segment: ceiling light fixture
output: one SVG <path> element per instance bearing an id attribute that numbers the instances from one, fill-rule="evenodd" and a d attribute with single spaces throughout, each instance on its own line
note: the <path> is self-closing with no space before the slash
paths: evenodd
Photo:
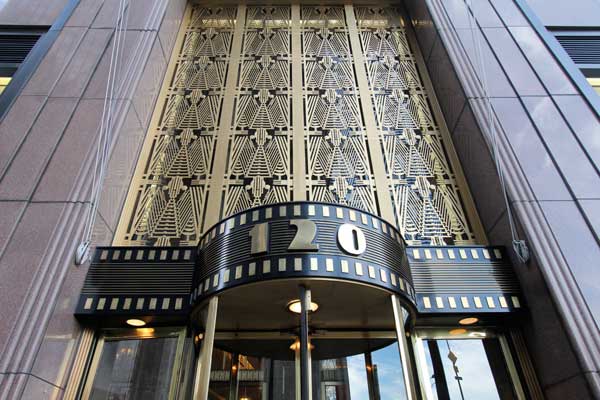
<path id="1" fill-rule="evenodd" d="M 301 303 L 299 299 L 294 299 L 287 304 L 287 308 L 292 312 L 298 314 L 302 313 L 301 312 Z M 319 307 L 320 306 L 316 303 L 311 301 L 310 306 L 310 312 L 316 312 Z"/>
<path id="2" fill-rule="evenodd" d="M 146 322 L 140 319 L 129 319 L 125 322 L 129 325 L 135 327 L 141 327 L 146 325 Z"/>
<path id="3" fill-rule="evenodd" d="M 463 328 L 456 328 L 458 329 L 453 329 L 449 331 L 449 334 L 452 335 L 461 335 L 467 333 L 467 330 Z"/>
<path id="4" fill-rule="evenodd" d="M 476 323 L 480 320 L 478 318 L 474 317 L 467 317 L 460 320 L 459 319 L 459 324 L 462 325 L 471 325 Z"/>
<path id="5" fill-rule="evenodd" d="M 290 350 L 294 350 L 295 351 L 300 349 L 300 343 L 299 339 L 297 339 L 289 346 Z M 315 346 L 311 343 L 310 342 L 308 346 L 310 350 L 314 350 Z"/>

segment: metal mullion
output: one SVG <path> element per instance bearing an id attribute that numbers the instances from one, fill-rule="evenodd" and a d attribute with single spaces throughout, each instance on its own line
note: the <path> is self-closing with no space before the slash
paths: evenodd
<path id="1" fill-rule="evenodd" d="M 232 352 L 232 366 L 230 371 L 229 390 L 229 400 L 237 400 L 238 393 L 240 366 L 239 360 L 240 354 L 236 352 Z"/>
<path id="2" fill-rule="evenodd" d="M 522 400 L 526 398 L 517 369 L 516 365 L 511 352 L 510 347 L 507 340 L 505 336 L 501 334 L 497 337 L 504 357 L 504 362 L 505 362 L 512 385 L 518 400 Z"/>
<path id="3" fill-rule="evenodd" d="M 228 157 L 228 151 L 229 145 L 234 128 L 232 123 L 234 115 L 234 107 L 236 95 L 238 78 L 246 16 L 246 5 L 242 4 L 238 7 L 227 72 L 227 79 L 223 96 L 223 102 L 221 110 L 221 117 L 220 122 L 213 160 L 214 160 L 213 169 L 210 180 L 208 184 L 208 195 L 206 203 L 206 218 L 204 226 L 208 228 L 214 225 L 219 221 L 221 214 L 221 207 L 224 183 Z"/>
<path id="4" fill-rule="evenodd" d="M 397 336 L 397 341 L 399 349 L 406 394 L 406 398 L 409 400 L 417 400 L 416 380 L 414 374 L 414 368 L 410 354 L 409 347 L 406 335 L 405 324 L 404 322 L 407 312 L 402 306 L 397 296 L 392 294 L 390 297 L 392 305 Z"/>
<path id="5" fill-rule="evenodd" d="M 307 190 L 305 164 L 306 155 L 304 137 L 304 117 L 303 94 L 302 70 L 303 66 L 301 40 L 302 40 L 301 17 L 301 9 L 300 4 L 296 3 L 291 5 L 292 26 L 291 24 L 292 70 L 291 88 L 292 96 L 292 124 L 293 146 L 292 175 L 293 173 L 293 195 L 294 201 L 307 201 Z"/>
<path id="6" fill-rule="evenodd" d="M 193 400 L 206 400 L 208 397 L 208 393 L 210 381 L 210 375 L 216 323 L 218 307 L 218 297 L 214 296 L 210 301 L 208 305 L 204 336 L 200 353 L 197 360 L 194 383 Z"/>
<path id="7" fill-rule="evenodd" d="M 311 365 L 310 363 L 309 346 L 308 312 L 310 308 L 311 300 L 310 291 L 306 287 L 301 285 L 299 288 L 301 305 L 300 326 L 300 388 L 301 400 L 310 400 L 312 391 L 311 386 L 310 371 Z"/>
<path id="8" fill-rule="evenodd" d="M 425 400 L 434 400 L 432 388 L 430 382 L 430 377 L 429 373 L 424 349 L 423 340 L 415 331 L 411 336 L 414 355 L 415 357 L 416 370 L 419 381 L 422 397 Z"/>
<path id="9" fill-rule="evenodd" d="M 375 189 L 377 196 L 380 216 L 395 227 L 396 225 L 394 211 L 392 205 L 392 199 L 390 191 L 391 183 L 386 173 L 384 161 L 382 155 L 381 143 L 373 108 L 365 63 L 361 46 L 357 24 L 352 5 L 346 3 L 345 8 L 346 20 L 354 64 L 360 101 L 366 134 L 370 163 L 375 184 Z"/>

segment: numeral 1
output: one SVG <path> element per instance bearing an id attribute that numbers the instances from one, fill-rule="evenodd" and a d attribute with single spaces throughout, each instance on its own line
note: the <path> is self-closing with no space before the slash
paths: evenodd
<path id="1" fill-rule="evenodd" d="M 254 255 L 266 253 L 268 250 L 268 245 L 269 227 L 267 222 L 255 225 L 254 225 L 250 231 L 249 230 L 249 235 L 251 239 L 251 254 Z"/>

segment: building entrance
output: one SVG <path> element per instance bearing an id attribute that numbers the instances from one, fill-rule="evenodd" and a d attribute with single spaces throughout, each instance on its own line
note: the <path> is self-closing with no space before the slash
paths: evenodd
<path id="1" fill-rule="evenodd" d="M 157 331 L 135 331 L 125 338 L 105 337 L 96 351 L 84 398 L 144 398 L 148 365 L 162 359 L 163 379 L 153 391 L 155 398 L 241 400 L 312 400 L 525 399 L 506 348 L 488 340 L 488 333 L 466 328 L 457 332 L 470 346 L 437 343 L 443 335 L 417 335 L 416 328 L 430 324 L 454 336 L 458 321 L 467 317 L 491 325 L 522 307 L 506 255 L 498 248 L 474 244 L 486 243 L 444 125 L 437 112 L 426 74 L 418 68 L 418 48 L 409 39 L 407 24 L 400 9 L 350 5 L 317 7 L 302 5 L 208 7 L 196 4 L 188 7 L 115 238 L 115 246 L 97 252 L 78 306 L 78 316 L 94 323 L 103 317 L 106 324 L 161 327 L 185 324 L 176 341 L 168 331 L 161 340 Z M 470 368 L 475 365 L 487 375 L 480 381 Z M 193 350 L 185 346 L 187 332 L 193 337 Z M 485 390 L 473 389 L 485 381 Z"/>
<path id="2" fill-rule="evenodd" d="M 398 347 L 396 340 L 391 338 L 394 332 L 372 334 L 370 341 L 372 347 L 368 352 L 349 354 L 347 349 L 340 349 L 340 339 L 311 339 L 309 347 L 311 355 L 310 370 L 312 400 L 387 399 L 406 399 L 402 368 Z M 275 339 L 271 341 L 258 340 L 276 346 L 286 346 L 289 354 L 277 358 L 254 356 L 230 352 L 219 347 L 220 340 L 216 340 L 212 360 L 208 399 L 218 400 L 224 399 L 247 400 L 289 400 L 300 399 L 300 345 L 299 338 L 289 340 Z M 326 348 L 329 355 L 321 359 L 315 359 L 317 345 Z M 347 335 L 341 342 L 345 345 L 362 335 L 357 333 Z M 341 350 L 336 357 L 332 348 Z M 347 339 L 354 335 L 355 339 Z"/>
<path id="3" fill-rule="evenodd" d="M 242 399 L 297 400 L 309 398 L 314 400 L 385 399 L 413 399 L 416 392 L 412 363 L 404 329 L 409 313 L 398 297 L 380 289 L 364 285 L 333 280 L 319 280 L 287 279 L 237 287 L 212 298 L 196 313 L 201 339 L 199 350 L 199 363 L 210 362 L 210 373 L 205 375 L 208 399 Z M 305 321 L 297 302 L 303 294 L 310 297 L 310 310 Z M 303 342 L 302 333 L 304 323 L 308 339 Z M 310 397 L 302 396 L 303 388 L 308 391 Z"/>

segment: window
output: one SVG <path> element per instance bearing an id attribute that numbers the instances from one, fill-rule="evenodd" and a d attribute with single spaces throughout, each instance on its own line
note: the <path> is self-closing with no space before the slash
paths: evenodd
<path id="1" fill-rule="evenodd" d="M 13 76 L 27 57 L 31 50 L 41 37 L 46 31 L 46 29 L 15 29 L 13 30 L 0 30 L 0 94 L 2 94 L 11 81 Z"/>
<path id="2" fill-rule="evenodd" d="M 508 343 L 504 336 L 488 329 L 452 327 L 448 329 L 420 329 L 415 332 L 415 352 L 418 359 L 420 379 L 427 398 L 437 400 L 462 400 L 467 399 L 490 400 L 514 400 L 527 398 L 521 385 L 516 365 L 514 363 Z"/>
<path id="3" fill-rule="evenodd" d="M 582 72 L 585 76 L 588 82 L 597 93 L 600 94 L 600 31 L 558 31 L 554 33 L 559 42 L 576 65 Z"/>
<path id="4" fill-rule="evenodd" d="M 588 77 L 586 78 L 589 84 L 593 87 L 596 92 L 596 93 L 600 94 L 600 77 Z"/>

